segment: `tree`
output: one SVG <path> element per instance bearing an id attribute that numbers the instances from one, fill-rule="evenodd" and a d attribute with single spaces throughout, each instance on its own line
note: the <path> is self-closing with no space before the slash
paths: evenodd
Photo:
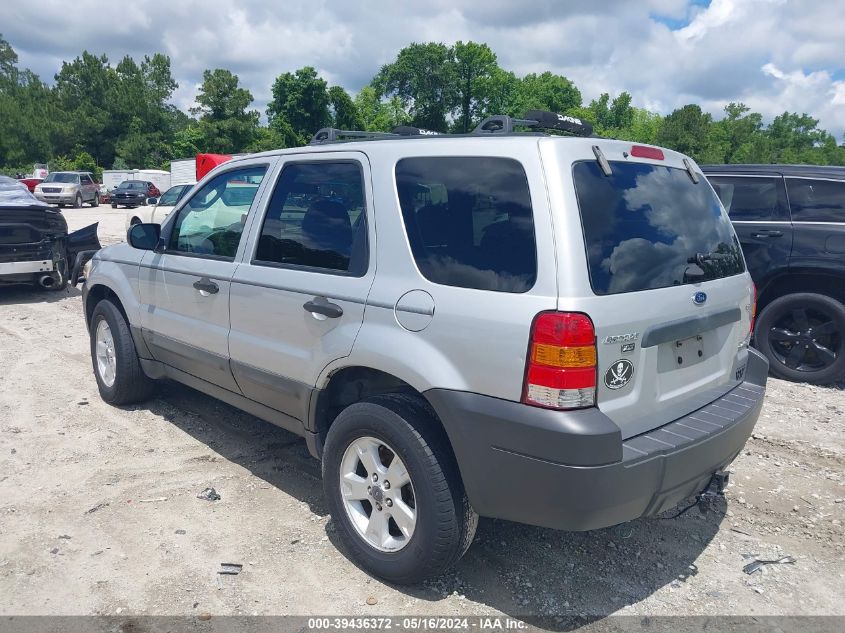
<path id="1" fill-rule="evenodd" d="M 2 36 L 0 32 L 0 77 L 10 80 L 14 80 L 17 72 L 17 68 L 18 58 L 17 54 L 8 42 Z"/>
<path id="2" fill-rule="evenodd" d="M 357 113 L 362 125 L 362 129 L 369 131 L 382 131 L 387 132 L 400 125 L 404 125 L 410 122 L 410 117 L 403 107 L 399 98 L 395 96 L 386 102 L 381 99 L 377 90 L 371 86 L 366 86 L 359 91 L 354 100 Z"/>
<path id="3" fill-rule="evenodd" d="M 532 73 L 522 77 L 516 98 L 516 103 L 520 116 L 527 110 L 536 109 L 565 114 L 580 106 L 582 102 L 581 93 L 570 80 L 563 76 L 547 71 L 539 75 Z"/>
<path id="4" fill-rule="evenodd" d="M 192 113 L 199 116 L 198 134 L 202 148 L 206 151 L 221 153 L 237 153 L 242 151 L 253 142 L 257 133 L 259 118 L 259 113 L 254 110 L 246 111 L 248 107 L 254 99 L 249 91 L 239 86 L 239 78 L 228 70 L 223 69 L 205 70 L 202 84 L 196 99 L 198 105 L 191 109 Z"/>
<path id="5" fill-rule="evenodd" d="M 268 103 L 267 113 L 271 126 L 276 119 L 281 118 L 289 125 L 292 135 L 290 139 L 292 145 L 304 145 L 317 130 L 328 125 L 331 117 L 329 111 L 330 99 L 325 81 L 319 77 L 314 67 L 306 66 L 292 73 L 288 72 L 277 77 L 272 86 L 272 100 Z M 291 136 L 290 132 L 284 132 L 284 124 L 280 123 L 275 126 L 285 136 Z"/>
<path id="6" fill-rule="evenodd" d="M 495 53 L 485 44 L 458 41 L 451 50 L 454 69 L 452 75 L 454 79 L 457 116 L 455 129 L 460 132 L 468 133 L 484 112 L 489 112 L 490 99 L 493 92 L 493 86 L 491 80 L 499 69 Z"/>
<path id="7" fill-rule="evenodd" d="M 355 103 L 347 92 L 342 87 L 334 86 L 329 89 L 328 93 L 330 108 L 331 125 L 336 128 L 351 130 L 357 130 L 362 128 L 363 124 L 359 116 L 357 107 Z"/>
<path id="8" fill-rule="evenodd" d="M 393 96 L 398 97 L 403 108 L 410 113 L 412 125 L 439 132 L 446 132 L 448 127 L 447 116 L 453 109 L 456 101 L 454 74 L 451 49 L 442 43 L 413 43 L 401 50 L 393 63 L 384 65 L 374 79 L 372 85 L 380 95 Z"/>
<path id="9" fill-rule="evenodd" d="M 698 105 L 690 104 L 677 109 L 664 118 L 660 131 L 657 136 L 657 143 L 688 155 L 700 163 L 706 163 L 719 162 L 723 152 L 714 142 L 714 138 L 712 134 L 712 118 L 710 114 L 704 113 Z"/>

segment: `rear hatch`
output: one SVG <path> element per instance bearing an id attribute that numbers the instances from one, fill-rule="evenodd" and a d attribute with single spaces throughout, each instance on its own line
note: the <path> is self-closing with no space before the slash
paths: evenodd
<path id="1" fill-rule="evenodd" d="M 556 233 L 562 250 L 558 261 L 574 263 L 570 266 L 559 264 L 560 310 L 586 312 L 594 323 L 597 340 L 597 406 L 622 429 L 624 439 L 653 429 L 698 409 L 731 389 L 742 378 L 751 316 L 752 287 L 734 230 L 715 193 L 693 163 L 678 153 L 611 140 L 558 140 L 544 164 L 552 198 L 558 188 L 562 207 L 555 215 Z"/>

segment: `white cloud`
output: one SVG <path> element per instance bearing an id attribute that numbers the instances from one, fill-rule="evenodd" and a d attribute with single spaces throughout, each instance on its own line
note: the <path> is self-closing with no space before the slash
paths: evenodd
<path id="1" fill-rule="evenodd" d="M 255 106 L 263 111 L 276 75 L 311 64 L 329 81 L 356 91 L 410 42 L 471 40 L 487 42 L 497 52 L 501 65 L 520 74 L 550 69 L 574 79 L 587 101 L 603 92 L 630 91 L 636 105 L 665 112 L 694 101 L 718 115 L 729 101 L 743 101 L 769 118 L 785 110 L 811 113 L 841 140 L 845 129 L 844 87 L 845 31 L 841 3 L 800 0 L 712 0 L 706 7 L 688 0 L 569 0 L 565 3 L 554 0 L 428 0 L 423 3 L 412 0 L 290 0 L 280 3 L 257 0 L 136 0 L 130 3 L 77 0 L 71 12 L 61 0 L 41 0 L 35 13 L 20 5 L 4 8 L 3 35 L 20 54 L 21 62 L 50 81 L 64 59 L 70 60 L 84 49 L 118 60 L 123 56 L 162 52 L 171 56 L 174 74 L 181 85 L 173 100 L 180 107 L 191 105 L 204 68 L 226 67 L 237 73 L 256 98 Z"/>

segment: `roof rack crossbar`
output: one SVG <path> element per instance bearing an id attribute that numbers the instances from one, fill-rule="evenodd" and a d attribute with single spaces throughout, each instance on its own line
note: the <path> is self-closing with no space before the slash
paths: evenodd
<path id="1" fill-rule="evenodd" d="M 334 142 L 347 138 L 362 138 L 367 139 L 394 138 L 398 135 L 390 133 L 352 130 L 345 130 L 327 127 L 319 130 L 313 135 L 309 144 L 313 145 Z"/>

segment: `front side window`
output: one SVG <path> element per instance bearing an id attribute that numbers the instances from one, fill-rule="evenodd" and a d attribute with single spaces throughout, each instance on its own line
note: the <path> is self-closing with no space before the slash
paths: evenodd
<path id="1" fill-rule="evenodd" d="M 168 251 L 204 255 L 223 258 L 234 258 L 241 237 L 248 212 L 266 171 L 266 166 L 254 166 L 229 171 L 218 175 L 196 192 L 180 211 L 173 226 L 168 245 Z"/>
<path id="2" fill-rule="evenodd" d="M 400 160 L 396 167 L 397 190 L 406 231 L 413 256 L 422 275 L 434 283 L 467 288 L 516 293 L 526 292 L 533 286 L 537 275 L 537 262 L 533 215 L 526 174 L 521 164 L 514 159 L 495 157 L 419 157 Z"/>
<path id="3" fill-rule="evenodd" d="M 787 187 L 793 222 L 828 222 L 845 223 L 845 182 L 838 181 L 815 180 L 799 178 L 787 178 Z"/>
<path id="4" fill-rule="evenodd" d="M 774 221 L 786 219 L 785 201 L 783 192 L 782 179 L 778 177 L 747 177 L 707 176 L 710 182 L 730 216 L 731 220 L 738 221 Z"/>
<path id="5" fill-rule="evenodd" d="M 320 269 L 359 276 L 364 275 L 368 266 L 367 229 L 362 171 L 358 162 L 322 162 L 294 163 L 284 167 L 270 201 L 261 232 L 254 263 Z"/>
<path id="6" fill-rule="evenodd" d="M 182 195 L 186 190 L 186 185 L 177 185 L 169 189 L 163 194 L 159 200 L 159 205 L 164 206 L 174 206 L 178 202 Z"/>
<path id="7" fill-rule="evenodd" d="M 610 161 L 612 174 L 605 177 L 597 161 L 577 162 L 573 167 L 575 186 L 583 227 L 591 285 L 596 295 L 603 295 L 646 290 L 713 280 L 745 272 L 742 253 L 733 228 L 710 187 L 703 180 L 695 185 L 686 170 L 650 164 Z"/>

